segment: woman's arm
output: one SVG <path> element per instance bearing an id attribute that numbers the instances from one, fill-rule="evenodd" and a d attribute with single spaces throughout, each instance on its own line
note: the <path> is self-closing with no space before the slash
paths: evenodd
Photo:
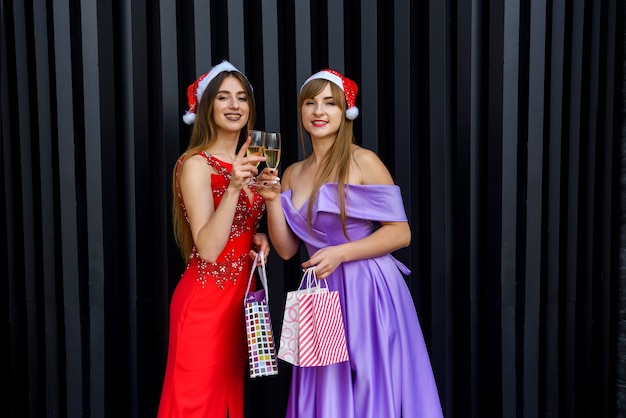
<path id="1" fill-rule="evenodd" d="M 358 260 L 373 258 L 387 254 L 409 245 L 411 238 L 411 232 L 407 222 L 389 222 L 387 223 L 382 223 L 382 226 L 370 235 L 364 238 L 334 246 L 325 247 L 317 251 L 306 261 L 301 266 L 305 269 L 312 266 L 316 266 L 315 272 L 318 278 L 327 278 L 341 263 Z"/>
<path id="2" fill-rule="evenodd" d="M 282 179 L 279 181 L 274 180 L 279 173 L 275 170 L 273 173 L 266 167 L 256 179 L 263 186 L 257 187 L 258 193 L 265 197 L 268 230 L 271 242 L 276 252 L 282 259 L 287 260 L 294 256 L 298 251 L 300 242 L 298 238 L 292 231 L 287 222 L 282 208 L 281 199 L 281 192 L 289 189 L 290 179 L 293 172 L 292 165 L 286 169 Z"/>
<path id="3" fill-rule="evenodd" d="M 408 246 L 411 240 L 411 231 L 408 222 L 381 222 L 381 227 L 367 237 L 342 244 L 321 249 L 315 253 L 306 261 L 302 265 L 303 269 L 312 266 L 316 266 L 316 273 L 318 277 L 323 278 L 327 277 L 343 262 L 372 258 L 384 255 Z M 363 184 L 394 184 L 390 173 L 375 153 L 362 148 L 357 148 L 354 153 L 354 163 L 351 169 L 351 182 Z"/>
<path id="4" fill-rule="evenodd" d="M 183 197 L 193 239 L 200 257 L 209 262 L 214 262 L 223 250 L 229 238 L 232 224 L 241 189 L 231 182 L 220 202 L 219 206 L 215 210 L 212 191 L 211 176 L 214 171 L 207 163 L 205 158 L 199 155 L 195 155 L 188 158 L 182 166 L 180 174 L 180 186 Z"/>

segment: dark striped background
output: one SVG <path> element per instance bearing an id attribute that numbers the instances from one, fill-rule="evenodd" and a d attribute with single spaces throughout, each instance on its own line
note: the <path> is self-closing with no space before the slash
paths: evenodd
<path id="1" fill-rule="evenodd" d="M 310 73 L 331 65 L 359 83 L 356 141 L 379 154 L 402 189 L 413 232 L 412 245 L 396 255 L 414 271 L 407 279 L 421 319 L 446 417 L 626 417 L 626 191 L 624 5 L 622 0 L 422 0 L 295 0 L 161 0 L 0 0 L 0 127 L 1 187 L 0 273 L 5 279 L 6 344 L 4 410 L 9 417 L 154 417 L 165 363 L 169 298 L 183 267 L 170 231 L 170 178 L 174 161 L 185 146 L 190 130 L 182 123 L 187 85 L 221 59 L 229 59 L 250 77 L 260 111 L 257 127 L 284 133 L 284 165 L 299 159 L 296 102 L 299 85 Z M 279 376 L 249 383 L 249 417 L 275 417 L 283 415 L 290 375 L 283 363 Z M 284 263 L 273 257 L 269 264 L 275 328 L 280 329 L 283 295 L 299 278 L 298 257 Z"/>

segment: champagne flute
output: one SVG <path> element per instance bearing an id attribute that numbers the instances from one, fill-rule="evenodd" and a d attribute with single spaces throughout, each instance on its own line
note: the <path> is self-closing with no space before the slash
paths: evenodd
<path id="1" fill-rule="evenodd" d="M 266 137 L 266 133 L 264 131 L 256 130 L 251 130 L 249 134 L 251 141 L 247 149 L 247 156 L 262 156 L 264 151 Z M 247 184 L 254 184 L 256 179 L 252 176 Z M 253 161 L 249 162 L 256 167 L 258 167 L 260 161 Z"/>
<path id="2" fill-rule="evenodd" d="M 264 151 L 264 155 L 266 159 L 265 164 L 271 169 L 276 170 L 280 162 L 281 152 L 281 134 L 277 132 L 267 132 L 266 135 L 265 146 Z"/>

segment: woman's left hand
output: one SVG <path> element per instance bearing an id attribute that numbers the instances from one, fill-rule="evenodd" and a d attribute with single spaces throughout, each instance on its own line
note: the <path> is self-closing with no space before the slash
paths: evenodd
<path id="1" fill-rule="evenodd" d="M 262 252 L 264 257 L 263 262 L 267 263 L 268 256 L 270 252 L 270 247 L 269 240 L 266 234 L 262 233 L 258 233 L 253 236 L 253 245 L 256 251 L 254 249 L 250 250 L 250 257 L 254 259 L 258 252 Z M 261 264 L 261 259 L 257 260 L 257 265 L 260 266 Z"/>
<path id="2" fill-rule="evenodd" d="M 329 246 L 321 249 L 315 252 L 310 258 L 310 259 L 301 264 L 302 269 L 306 269 L 312 266 L 315 266 L 315 274 L 317 278 L 324 279 L 328 278 L 343 261 L 343 257 L 340 250 L 340 246 Z"/>
<path id="3" fill-rule="evenodd" d="M 258 175 L 256 179 L 257 187 L 257 193 L 261 195 L 266 201 L 266 202 L 270 202 L 279 197 L 281 192 L 281 188 L 280 177 L 278 177 L 278 169 L 274 170 L 267 167 L 265 167 Z"/>

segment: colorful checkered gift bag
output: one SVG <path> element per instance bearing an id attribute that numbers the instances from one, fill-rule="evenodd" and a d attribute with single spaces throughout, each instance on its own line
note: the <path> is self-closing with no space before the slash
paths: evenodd
<path id="1" fill-rule="evenodd" d="M 261 252 L 254 260 L 249 279 L 244 300 L 246 326 L 249 360 L 249 370 L 251 378 L 264 376 L 275 375 L 278 373 L 276 354 L 270 318 L 268 301 L 269 295 L 263 253 Z M 258 257 L 261 257 L 261 269 L 259 269 L 259 277 L 262 284 L 263 288 L 255 292 L 250 292 L 250 286 L 254 277 Z"/>

